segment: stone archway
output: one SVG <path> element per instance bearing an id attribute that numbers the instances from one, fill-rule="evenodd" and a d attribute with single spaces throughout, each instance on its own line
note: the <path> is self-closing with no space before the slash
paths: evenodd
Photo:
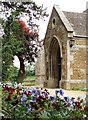
<path id="1" fill-rule="evenodd" d="M 60 84 L 61 76 L 61 47 L 58 41 L 54 36 L 53 39 L 51 41 L 50 45 L 49 60 L 50 66 L 49 64 L 50 70 L 49 74 L 50 72 L 49 76 L 50 80 L 49 81 L 49 85 L 47 85 L 53 88 L 60 87 L 59 82 Z"/>

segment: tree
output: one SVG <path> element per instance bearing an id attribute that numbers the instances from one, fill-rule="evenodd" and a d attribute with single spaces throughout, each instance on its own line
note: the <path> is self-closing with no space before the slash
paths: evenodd
<path id="1" fill-rule="evenodd" d="M 23 81 L 25 73 L 25 70 L 24 61 L 33 62 L 34 62 L 34 59 L 37 55 L 37 50 L 39 45 L 38 32 L 38 24 L 37 26 L 34 22 L 35 19 L 39 20 L 40 18 L 44 18 L 44 16 L 47 16 L 46 11 L 46 9 L 43 9 L 43 6 L 39 6 L 39 7 L 35 4 L 36 3 L 31 1 L 29 2 L 22 2 L 18 3 L 14 2 L 2 2 L 2 11 L 4 11 L 6 18 L 3 18 L 4 28 L 4 33 L 2 43 L 3 48 L 2 49 L 3 57 L 2 55 L 3 63 L 3 68 L 2 72 L 3 78 L 7 75 L 8 75 L 8 70 L 10 65 L 12 65 L 13 57 L 14 55 L 18 56 L 20 63 L 20 69 L 19 69 L 17 81 L 18 83 Z M 29 28 L 26 26 L 25 22 L 20 19 L 23 15 L 27 16 L 29 19 L 27 21 Z M 8 15 L 7 11 L 9 10 L 10 11 L 10 15 Z"/>

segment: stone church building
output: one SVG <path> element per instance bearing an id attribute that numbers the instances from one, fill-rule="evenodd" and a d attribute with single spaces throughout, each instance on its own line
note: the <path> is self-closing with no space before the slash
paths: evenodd
<path id="1" fill-rule="evenodd" d="M 87 42 L 88 38 L 86 30 L 86 19 L 87 11 L 85 11 L 81 13 L 71 12 L 61 11 L 61 10 L 58 5 L 54 5 L 49 22 L 47 28 L 47 29 L 43 43 L 43 45 L 41 49 L 38 54 L 39 55 L 36 64 L 36 72 L 35 70 L 36 76 L 36 85 L 38 85 L 41 87 L 54 88 L 58 88 L 60 87 L 65 89 L 80 88 L 86 88 L 87 77 L 86 70 L 86 66 L 87 62 L 86 60 Z"/>

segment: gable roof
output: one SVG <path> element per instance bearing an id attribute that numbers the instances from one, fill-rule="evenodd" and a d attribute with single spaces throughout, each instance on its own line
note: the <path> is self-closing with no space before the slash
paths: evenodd
<path id="1" fill-rule="evenodd" d="M 63 12 L 66 17 L 71 25 L 75 33 L 75 35 L 84 36 L 86 36 L 86 13 L 83 12 L 83 13 L 69 12 L 64 12 L 66 11 Z"/>
<path id="2" fill-rule="evenodd" d="M 74 34 L 75 37 L 75 35 L 80 36 L 87 36 L 86 33 L 86 17 L 87 13 L 85 12 L 82 13 L 72 12 L 61 11 L 58 5 L 54 5 L 54 7 L 61 19 L 68 32 L 72 32 L 73 30 Z"/>

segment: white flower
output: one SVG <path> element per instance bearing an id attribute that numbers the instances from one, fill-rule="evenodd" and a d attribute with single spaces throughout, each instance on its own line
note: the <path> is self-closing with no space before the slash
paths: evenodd
<path id="1" fill-rule="evenodd" d="M 84 114 L 83 117 L 84 118 L 88 117 Z"/>
<path id="2" fill-rule="evenodd" d="M 17 88 L 17 82 L 15 82 L 14 87 L 15 88 Z"/>
<path id="3" fill-rule="evenodd" d="M 27 95 L 28 94 L 29 88 L 27 87 L 25 91 L 26 91 Z"/>
<path id="4" fill-rule="evenodd" d="M 20 83 L 16 86 L 19 86 L 19 88 L 22 88 L 22 84 Z"/>
<path id="5" fill-rule="evenodd" d="M 23 90 L 21 90 L 20 93 L 21 95 L 23 92 Z"/>
<path id="6" fill-rule="evenodd" d="M 0 81 L 0 86 L 4 86 L 3 85 Z"/>

